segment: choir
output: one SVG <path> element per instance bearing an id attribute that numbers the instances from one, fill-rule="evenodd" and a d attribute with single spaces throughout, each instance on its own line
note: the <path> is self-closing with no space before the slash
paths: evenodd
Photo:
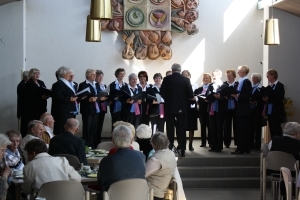
<path id="1" fill-rule="evenodd" d="M 23 79 L 18 86 L 18 117 L 22 123 L 21 132 L 23 136 L 27 134 L 24 126 L 33 120 L 38 120 L 42 114 L 47 111 L 47 98 L 52 97 L 51 113 L 55 120 L 54 131 L 55 136 L 64 132 L 64 125 L 69 118 L 74 118 L 81 112 L 83 125 L 82 132 L 86 145 L 95 148 L 101 141 L 101 135 L 105 115 L 109 107 L 111 118 L 111 125 L 120 120 L 131 123 L 136 128 L 141 124 L 151 124 L 152 134 L 157 131 L 164 132 L 166 117 L 164 113 L 165 102 L 160 93 L 163 78 L 161 73 L 155 73 L 153 77 L 154 84 L 148 84 L 148 75 L 146 71 L 141 71 L 137 74 L 131 73 L 128 77 L 128 83 L 126 83 L 125 69 L 119 67 L 115 72 L 116 80 L 107 86 L 103 83 L 104 73 L 100 70 L 86 69 L 86 79 L 78 85 L 74 80 L 74 71 L 67 67 L 60 67 L 55 73 L 57 80 L 49 91 L 40 79 L 40 71 L 34 68 L 23 74 Z M 250 70 L 248 66 L 238 66 L 237 71 L 239 81 L 236 77 L 236 71 L 232 69 L 226 71 L 226 81 L 222 82 L 222 71 L 217 69 L 210 73 L 203 73 L 201 87 L 194 83 L 190 84 L 193 91 L 194 98 L 186 100 L 187 111 L 186 118 L 186 127 L 180 127 L 189 132 L 189 150 L 194 151 L 193 145 L 194 131 L 198 129 L 197 123 L 199 117 L 201 134 L 201 147 L 209 146 L 211 152 L 220 152 L 231 145 L 232 133 L 234 144 L 238 148 L 231 154 L 239 154 L 250 153 L 252 149 L 260 149 L 261 141 L 261 128 L 265 125 L 263 121 L 267 116 L 268 120 L 271 136 L 282 135 L 281 123 L 284 119 L 284 109 L 283 104 L 285 91 L 282 83 L 278 81 L 278 74 L 276 70 L 270 69 L 267 73 L 269 84 L 266 88 L 261 85 L 261 75 L 254 72 L 249 80 L 248 75 Z M 187 69 L 180 74 L 190 79 L 192 75 Z M 166 76 L 172 76 L 172 71 L 167 71 Z"/>

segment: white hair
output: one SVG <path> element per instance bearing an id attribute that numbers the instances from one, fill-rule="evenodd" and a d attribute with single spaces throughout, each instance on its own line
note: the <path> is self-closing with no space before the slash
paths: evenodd
<path id="1" fill-rule="evenodd" d="M 65 75 L 70 72 L 70 68 L 63 66 L 61 66 L 57 71 L 57 73 L 58 77 L 63 78 L 64 76 Z"/>
<path id="2" fill-rule="evenodd" d="M 147 125 L 146 124 L 142 124 L 138 126 L 136 130 L 136 136 L 141 139 L 146 139 L 151 138 L 152 132 L 151 128 Z"/>
<path id="3" fill-rule="evenodd" d="M 135 73 L 131 73 L 128 77 L 129 80 L 133 78 L 137 78 L 137 75 Z"/>
<path id="4" fill-rule="evenodd" d="M 261 78 L 262 79 L 260 74 L 258 73 L 252 73 L 251 78 L 252 79 L 254 77 L 258 78 L 259 82 L 261 82 Z"/>
<path id="5" fill-rule="evenodd" d="M 91 68 L 87 69 L 85 75 L 87 80 L 89 74 L 93 72 L 97 72 L 96 71 L 95 69 L 89 69 Z"/>
<path id="6" fill-rule="evenodd" d="M 181 65 L 176 63 L 175 63 L 171 66 L 172 72 L 179 72 L 180 74 L 181 70 Z"/>
<path id="7" fill-rule="evenodd" d="M 115 144 L 117 148 L 126 148 L 130 147 L 132 139 L 132 133 L 128 126 L 124 125 L 118 125 L 118 126 L 114 128 L 113 133 L 113 138 L 114 144 Z"/>
<path id="8" fill-rule="evenodd" d="M 300 124 L 296 122 L 288 122 L 285 126 L 285 127 L 283 131 L 284 134 L 291 135 L 295 135 L 300 134 Z"/>
<path id="9" fill-rule="evenodd" d="M 0 133 L 0 147 L 2 148 L 3 147 L 11 144 L 11 142 L 7 136 L 5 135 L 6 134 Z"/>

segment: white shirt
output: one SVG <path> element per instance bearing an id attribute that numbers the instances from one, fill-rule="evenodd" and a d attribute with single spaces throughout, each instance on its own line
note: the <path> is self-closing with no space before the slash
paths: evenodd
<path id="1" fill-rule="evenodd" d="M 53 130 L 49 127 L 45 125 L 44 126 L 44 127 L 50 138 L 50 140 L 53 136 L 54 138 L 53 131 Z"/>
<path id="2" fill-rule="evenodd" d="M 144 88 L 142 86 L 139 82 L 138 84 L 142 89 L 142 91 L 146 91 L 148 87 L 149 89 L 150 86 L 147 82 Z"/>

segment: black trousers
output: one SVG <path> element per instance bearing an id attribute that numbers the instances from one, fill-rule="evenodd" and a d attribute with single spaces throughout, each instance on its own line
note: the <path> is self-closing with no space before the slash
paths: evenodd
<path id="1" fill-rule="evenodd" d="M 204 114 L 200 114 L 199 117 L 201 128 L 201 141 L 203 145 L 205 145 L 207 140 L 208 140 L 208 144 L 211 144 L 211 135 L 210 126 L 209 117 L 209 113 L 202 113 Z M 207 131 L 207 135 L 206 133 Z"/>
<path id="2" fill-rule="evenodd" d="M 237 116 L 237 123 L 238 121 L 237 130 L 238 136 L 237 151 L 246 151 L 246 152 L 251 150 L 250 143 L 250 132 L 249 128 L 250 124 L 250 116 Z"/>
<path id="3" fill-rule="evenodd" d="M 94 140 L 93 148 L 97 148 L 98 144 L 101 143 L 101 137 L 103 126 L 104 121 L 105 117 L 106 112 L 105 114 L 105 112 L 100 112 L 98 115 L 97 129 Z"/>
<path id="4" fill-rule="evenodd" d="M 54 124 L 54 128 L 53 132 L 55 136 L 56 135 L 62 134 L 66 131 L 64 129 L 64 125 L 65 125 L 67 120 L 70 118 L 75 118 L 75 116 L 77 116 L 72 113 L 58 113 L 60 114 L 56 115 L 53 116 L 55 121 Z"/>
<path id="5" fill-rule="evenodd" d="M 141 106 L 141 115 L 140 124 L 144 124 L 149 125 L 150 119 L 148 113 L 147 115 L 147 110 L 148 104 L 146 103 L 142 103 Z"/>
<path id="6" fill-rule="evenodd" d="M 232 132 L 233 131 L 234 139 L 234 143 L 236 146 L 237 142 L 237 128 L 236 115 L 236 111 L 234 110 L 228 110 L 225 115 L 224 128 L 224 145 L 226 146 L 230 146 L 231 142 L 231 138 Z M 232 128 L 233 126 L 233 129 Z"/>
<path id="7" fill-rule="evenodd" d="M 250 127 L 249 125 L 250 133 L 250 147 L 253 148 L 257 148 L 255 149 L 261 148 L 262 130 L 262 122 L 263 116 L 262 118 L 262 113 L 257 112 L 256 110 L 252 110 L 251 114 L 250 115 Z"/>
<path id="8" fill-rule="evenodd" d="M 133 125 L 135 128 L 136 129 L 140 124 L 141 115 L 135 115 L 135 113 L 130 113 L 128 118 L 127 118 L 123 120 Z"/>
<path id="9" fill-rule="evenodd" d="M 150 117 L 151 126 L 152 130 L 152 133 L 157 131 L 161 132 L 165 132 L 164 131 L 165 118 L 161 118 L 158 116 L 154 117 Z M 154 126 L 156 123 L 156 130 L 154 130 Z"/>
<path id="10" fill-rule="evenodd" d="M 223 129 L 225 117 L 225 113 L 214 112 L 214 115 L 209 115 L 211 134 L 211 149 L 214 150 L 220 151 L 223 150 Z"/>
<path id="11" fill-rule="evenodd" d="M 165 116 L 166 122 L 167 135 L 170 143 L 170 148 L 173 147 L 174 143 L 175 125 L 176 122 L 176 128 L 177 140 L 182 151 L 185 151 L 186 149 L 186 115 L 178 114 L 171 114 Z M 176 121 L 175 123 L 175 119 L 176 117 Z"/>
<path id="12" fill-rule="evenodd" d="M 20 131 L 23 139 L 27 134 L 28 132 L 28 124 L 26 124 L 25 116 L 23 115 L 21 115 L 20 120 Z"/>
<path id="13" fill-rule="evenodd" d="M 94 139 L 96 134 L 97 128 L 98 117 L 98 113 L 94 113 L 96 114 L 82 114 L 82 120 L 83 126 L 82 130 L 83 134 L 83 138 L 85 142 L 86 146 L 92 147 L 94 144 Z"/>
<path id="14" fill-rule="evenodd" d="M 275 136 L 282 136 L 282 131 L 280 119 L 280 115 L 270 115 L 266 116 L 268 117 L 269 128 L 271 137 L 272 138 Z"/>
<path id="15" fill-rule="evenodd" d="M 111 128 L 111 132 L 113 132 L 113 124 L 117 121 L 121 121 L 122 119 L 121 110 L 120 112 L 112 113 L 111 114 L 112 123 Z"/>

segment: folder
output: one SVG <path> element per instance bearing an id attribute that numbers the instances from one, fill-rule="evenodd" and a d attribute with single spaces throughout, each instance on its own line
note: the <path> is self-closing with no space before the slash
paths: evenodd
<path id="1" fill-rule="evenodd" d="M 89 87 L 88 87 L 84 89 L 78 92 L 77 92 L 75 96 L 78 97 L 79 100 L 86 96 L 90 94 L 91 92 Z"/>
<path id="2" fill-rule="evenodd" d="M 157 102 L 157 100 L 156 96 L 150 95 L 148 93 L 146 98 L 149 100 L 156 100 Z"/>
<path id="3" fill-rule="evenodd" d="M 97 96 L 100 100 L 101 97 L 105 97 L 108 96 L 108 92 L 104 91 L 100 91 L 97 95 Z"/>

